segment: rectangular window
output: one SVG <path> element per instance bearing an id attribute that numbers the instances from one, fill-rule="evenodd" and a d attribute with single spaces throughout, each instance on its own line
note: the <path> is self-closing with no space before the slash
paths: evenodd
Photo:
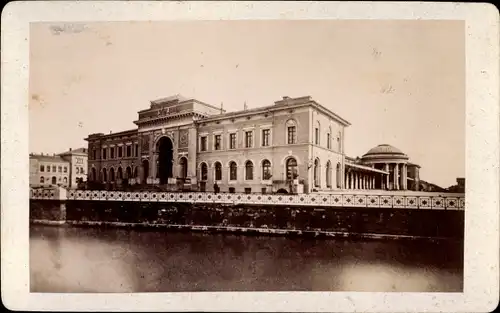
<path id="1" fill-rule="evenodd" d="M 65 165 L 64 169 L 64 173 L 67 173 L 67 169 L 68 169 Z"/>
<path id="2" fill-rule="evenodd" d="M 236 149 L 236 133 L 232 133 L 230 134 L 229 135 L 229 149 Z"/>
<path id="3" fill-rule="evenodd" d="M 331 147 L 331 142 L 330 133 L 328 133 L 327 136 L 327 149 L 330 149 Z"/>
<path id="4" fill-rule="evenodd" d="M 251 131 L 246 131 L 245 134 L 245 147 L 247 148 L 251 148 L 253 145 L 253 132 Z"/>
<path id="5" fill-rule="evenodd" d="M 58 172 L 62 173 L 62 166 L 58 166 Z"/>
<path id="6" fill-rule="evenodd" d="M 117 147 L 118 151 L 118 157 L 121 158 L 123 157 L 123 152 L 122 148 L 124 147 L 120 146 L 119 146 Z"/>
<path id="7" fill-rule="evenodd" d="M 245 194 L 251 194 L 251 188 L 244 188 Z"/>
<path id="8" fill-rule="evenodd" d="M 57 170 L 56 171 L 56 166 L 52 166 L 52 172 L 56 172 Z"/>
<path id="9" fill-rule="evenodd" d="M 110 150 L 110 158 L 113 159 L 115 158 L 115 147 L 111 147 Z"/>
<path id="10" fill-rule="evenodd" d="M 97 158 L 97 150 L 94 149 L 93 152 L 93 159 L 96 160 Z"/>
<path id="11" fill-rule="evenodd" d="M 215 135 L 214 138 L 214 149 L 217 150 L 221 150 L 221 135 Z"/>
<path id="12" fill-rule="evenodd" d="M 319 145 L 319 128 L 315 128 L 315 144 L 318 145 Z"/>
<path id="13" fill-rule="evenodd" d="M 235 188 L 233 187 L 229 187 L 229 193 L 235 193 Z"/>
<path id="14" fill-rule="evenodd" d="M 139 149 L 137 148 L 139 148 L 138 144 L 135 144 L 135 156 L 138 156 L 139 154 Z"/>
<path id="15" fill-rule="evenodd" d="M 295 144 L 296 142 L 296 127 L 294 126 L 289 126 L 288 129 L 288 144 Z"/>
<path id="16" fill-rule="evenodd" d="M 104 148 L 102 150 L 102 158 L 104 161 L 107 157 L 107 150 L 108 149 Z"/>
<path id="17" fill-rule="evenodd" d="M 47 172 L 51 172 L 51 167 L 49 166 L 47 166 Z"/>
<path id="18" fill-rule="evenodd" d="M 132 147 L 131 145 L 127 145 L 126 148 L 126 153 L 127 157 L 131 157 L 132 155 Z"/>
<path id="19" fill-rule="evenodd" d="M 261 190 L 262 194 L 266 194 L 267 192 L 267 188 L 266 187 L 262 187 Z"/>
<path id="20" fill-rule="evenodd" d="M 41 165 L 40 168 L 40 172 L 44 172 L 44 165 Z"/>
<path id="21" fill-rule="evenodd" d="M 207 138 L 208 137 L 204 136 L 200 138 L 200 151 L 207 151 Z"/>
<path id="22" fill-rule="evenodd" d="M 263 130 L 262 131 L 262 146 L 264 146 L 265 147 L 271 145 L 269 144 L 270 140 L 270 129 L 265 129 Z"/>

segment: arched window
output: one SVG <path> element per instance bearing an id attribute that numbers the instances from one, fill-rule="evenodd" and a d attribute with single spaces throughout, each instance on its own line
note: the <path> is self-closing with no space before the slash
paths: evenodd
<path id="1" fill-rule="evenodd" d="M 54 175 L 52 178 L 52 185 L 56 185 L 57 183 L 57 179 Z"/>
<path id="2" fill-rule="evenodd" d="M 271 164 L 269 160 L 266 159 L 262 161 L 262 180 L 267 180 L 271 179 L 272 175 L 271 170 Z"/>
<path id="3" fill-rule="evenodd" d="M 110 171 L 109 176 L 110 176 L 109 178 L 111 182 L 114 182 L 115 180 L 115 173 L 114 168 L 111 168 Z"/>
<path id="4" fill-rule="evenodd" d="M 117 178 L 118 180 L 122 180 L 123 178 L 123 172 L 121 167 L 119 167 L 117 171 Z"/>
<path id="5" fill-rule="evenodd" d="M 63 183 L 66 184 L 67 184 L 68 180 L 67 181 L 67 177 L 64 177 L 63 179 Z"/>
<path id="6" fill-rule="evenodd" d="M 185 178 L 187 177 L 188 167 L 188 162 L 186 157 L 182 157 L 179 161 L 179 162 L 181 169 L 181 178 Z"/>
<path id="7" fill-rule="evenodd" d="M 332 176 L 332 172 L 331 163 L 332 162 L 328 161 L 326 167 L 326 184 L 328 188 L 331 188 L 332 186 L 332 181 L 331 183 Z"/>
<path id="8" fill-rule="evenodd" d="M 247 161 L 245 164 L 245 179 L 248 180 L 253 180 L 253 163 L 251 161 Z"/>
<path id="9" fill-rule="evenodd" d="M 287 144 L 296 144 L 297 142 L 297 133 L 298 129 L 297 128 L 297 124 L 295 120 L 291 119 L 285 123 L 286 131 L 287 136 L 286 141 Z"/>
<path id="10" fill-rule="evenodd" d="M 202 163 L 201 166 L 201 170 L 200 168 L 201 174 L 201 181 L 204 181 L 208 180 L 208 167 L 206 163 Z"/>
<path id="11" fill-rule="evenodd" d="M 134 173 L 133 177 L 136 178 L 138 178 L 138 167 L 137 165 L 134 169 Z"/>
<path id="12" fill-rule="evenodd" d="M 336 170 L 336 174 L 337 188 L 341 188 L 341 164 L 339 163 L 337 163 Z"/>
<path id="13" fill-rule="evenodd" d="M 297 178 L 298 177 L 297 162 L 295 158 L 289 158 L 286 162 L 286 174 L 287 180 L 293 180 Z"/>
<path id="14" fill-rule="evenodd" d="M 215 180 L 218 181 L 222 180 L 222 166 L 220 162 L 216 162 L 214 165 L 215 176 Z"/>
<path id="15" fill-rule="evenodd" d="M 79 174 L 79 167 L 76 167 L 76 174 Z"/>
<path id="16" fill-rule="evenodd" d="M 91 180 L 93 181 L 97 180 L 96 173 L 96 169 L 94 168 L 92 168 L 91 173 Z"/>
<path id="17" fill-rule="evenodd" d="M 40 183 L 43 184 L 44 182 L 44 177 L 40 177 Z"/>
<path id="18" fill-rule="evenodd" d="M 126 169 L 126 178 L 128 179 L 132 178 L 132 171 L 130 166 L 129 165 Z"/>
<path id="19" fill-rule="evenodd" d="M 104 168 L 102 170 L 102 182 L 106 182 L 108 181 L 107 174 L 107 170 L 108 169 Z"/>
<path id="20" fill-rule="evenodd" d="M 321 186 L 320 185 L 320 164 L 319 159 L 316 159 L 314 162 L 314 185 L 317 187 Z"/>
<path id="21" fill-rule="evenodd" d="M 232 161 L 231 161 L 229 166 L 230 172 L 229 179 L 232 180 L 237 180 L 237 166 L 236 162 Z"/>

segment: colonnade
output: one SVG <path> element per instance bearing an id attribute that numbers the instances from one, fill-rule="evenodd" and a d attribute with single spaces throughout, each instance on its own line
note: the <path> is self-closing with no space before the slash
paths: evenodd
<path id="1" fill-rule="evenodd" d="M 383 163 L 379 165 L 372 164 L 372 168 L 378 167 L 389 174 L 354 169 L 345 172 L 345 189 L 360 189 L 365 190 L 378 189 L 387 190 L 385 189 L 394 190 L 407 190 L 407 180 L 408 176 L 407 173 L 408 169 L 406 163 Z"/>

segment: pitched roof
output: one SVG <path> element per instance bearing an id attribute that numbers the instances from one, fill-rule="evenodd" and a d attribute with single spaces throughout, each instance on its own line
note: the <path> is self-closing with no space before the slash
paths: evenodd
<path id="1" fill-rule="evenodd" d="M 74 149 L 61 153 L 57 154 L 59 155 L 63 155 L 80 154 L 87 154 L 87 148 L 83 148 L 84 147 L 80 148 Z"/>
<path id="2" fill-rule="evenodd" d="M 57 155 L 46 155 L 34 154 L 30 154 L 30 159 L 35 159 L 39 161 L 48 162 L 59 162 L 68 163 L 68 161 L 64 160 L 61 156 Z"/>

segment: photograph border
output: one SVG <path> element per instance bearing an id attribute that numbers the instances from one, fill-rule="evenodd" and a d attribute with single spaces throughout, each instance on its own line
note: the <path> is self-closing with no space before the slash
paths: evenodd
<path id="1" fill-rule="evenodd" d="M 466 3 L 312 2 L 205 2 L 135 1 L 131 2 L 103 1 L 35 1 L 29 2 L 10 2 L 3 8 L 1 32 L 2 45 L 1 92 L 2 113 L 1 126 L 2 137 L 1 154 L 2 199 L 1 206 L 1 251 L 2 255 L 1 278 L 2 302 L 10 310 L 113 311 L 222 311 L 355 312 L 481 312 L 492 311 L 497 306 L 499 297 L 499 119 L 499 17 L 497 8 L 491 4 Z M 29 67 L 29 28 L 31 22 L 161 21 L 172 20 L 235 20 L 240 19 L 328 19 L 465 20 L 466 52 L 466 182 L 464 293 L 288 292 L 199 292 L 108 294 L 69 294 L 29 293 L 29 167 L 28 157 L 29 127 L 28 113 Z"/>

